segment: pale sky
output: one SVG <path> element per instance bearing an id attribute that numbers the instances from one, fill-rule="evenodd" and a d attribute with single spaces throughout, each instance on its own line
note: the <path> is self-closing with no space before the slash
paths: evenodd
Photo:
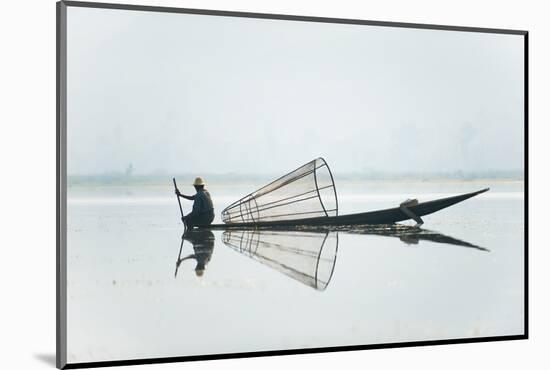
<path id="1" fill-rule="evenodd" d="M 68 7 L 68 175 L 122 172 L 132 162 L 135 174 L 164 173 L 283 173 L 321 155 L 336 172 L 384 171 L 393 172 L 429 172 L 507 170 L 523 170 L 523 103 L 523 36 L 273 20 Z"/>

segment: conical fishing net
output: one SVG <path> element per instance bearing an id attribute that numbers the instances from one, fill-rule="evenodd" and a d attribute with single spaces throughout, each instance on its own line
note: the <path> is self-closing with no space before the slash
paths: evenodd
<path id="1" fill-rule="evenodd" d="M 257 230 L 228 230 L 223 233 L 223 241 L 225 245 L 302 283 L 319 290 L 325 290 L 331 280 L 336 260 L 338 245 L 338 234 L 333 232 L 293 232 Z"/>
<path id="2" fill-rule="evenodd" d="M 338 216 L 338 205 L 336 191 L 331 171 L 324 159 L 318 158 L 306 164 L 235 202 L 222 211 L 222 220 L 226 223 L 251 223 L 293 220 L 316 217 Z"/>

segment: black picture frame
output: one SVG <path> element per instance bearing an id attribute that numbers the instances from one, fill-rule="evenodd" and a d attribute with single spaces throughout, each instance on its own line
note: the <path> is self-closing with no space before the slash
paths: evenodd
<path id="1" fill-rule="evenodd" d="M 528 83 L 529 79 L 528 40 L 529 32 L 525 30 L 501 29 L 397 22 L 276 14 L 168 7 L 71 1 L 59 1 L 56 5 L 56 38 L 57 44 L 56 57 L 56 125 L 57 134 L 56 147 L 56 291 L 56 366 L 61 369 L 166 363 L 269 356 L 364 350 L 371 349 L 426 346 L 499 341 L 524 340 L 529 338 L 529 220 L 529 167 L 528 152 L 529 108 Z M 66 256 L 67 208 L 67 137 L 66 133 L 67 117 L 67 9 L 71 7 L 77 7 L 148 12 L 157 12 L 260 19 L 357 25 L 483 33 L 518 35 L 523 37 L 524 51 L 524 196 L 524 333 L 520 335 L 499 336 L 392 343 L 284 350 L 234 353 L 223 353 L 211 355 L 164 357 L 76 363 L 67 363 L 67 314 L 66 310 L 67 300 L 67 260 Z"/>

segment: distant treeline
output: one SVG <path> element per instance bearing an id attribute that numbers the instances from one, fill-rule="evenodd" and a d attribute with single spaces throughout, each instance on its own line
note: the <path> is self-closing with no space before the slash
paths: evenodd
<path id="1" fill-rule="evenodd" d="M 478 172 L 456 171 L 424 172 L 403 172 L 397 173 L 378 171 L 371 171 L 364 173 L 338 174 L 338 179 L 355 180 L 413 180 L 417 181 L 428 180 L 479 180 L 484 179 L 515 180 L 520 181 L 524 179 L 524 172 L 521 170 L 492 170 L 488 171 Z"/>
<path id="2" fill-rule="evenodd" d="M 176 179 L 178 185 L 190 185 L 197 175 L 195 174 L 156 175 L 137 175 L 109 174 L 103 175 L 68 175 L 67 182 L 69 186 L 86 185 L 159 185 L 168 184 L 172 185 L 172 178 Z M 274 178 L 266 175 L 248 175 L 226 174 L 200 174 L 208 183 L 246 182 L 254 181 L 269 180 Z"/>
<path id="3" fill-rule="evenodd" d="M 404 173 L 397 173 L 372 171 L 360 173 L 334 173 L 336 184 L 339 181 L 359 181 L 363 180 L 374 181 L 408 181 L 461 180 L 468 181 L 486 179 L 492 179 L 514 181 L 519 181 L 524 180 L 524 171 L 509 171 L 493 170 L 495 171 L 473 172 L 464 172 L 460 171 L 446 172 L 432 172 L 420 173 L 416 172 Z M 175 177 L 177 181 L 183 185 L 192 182 L 196 175 L 194 174 L 180 174 L 171 176 L 163 175 L 131 175 L 114 173 L 116 174 L 92 175 L 68 175 L 68 186 L 91 185 L 159 185 L 172 183 L 172 177 Z M 208 183 L 235 183 L 258 182 L 268 182 L 280 176 L 281 175 L 257 174 L 242 174 L 227 173 L 223 174 L 202 174 Z"/>

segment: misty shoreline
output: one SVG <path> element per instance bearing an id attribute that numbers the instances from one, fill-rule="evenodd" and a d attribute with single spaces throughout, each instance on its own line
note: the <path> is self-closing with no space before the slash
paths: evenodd
<path id="1" fill-rule="evenodd" d="M 405 183 L 437 183 L 468 182 L 472 183 L 485 182 L 506 182 L 517 183 L 524 182 L 524 173 L 515 171 L 490 174 L 474 173 L 470 174 L 454 173 L 447 174 L 443 173 L 426 175 L 414 174 L 387 174 L 374 176 L 370 175 L 348 175 L 334 174 L 335 184 L 342 183 L 382 182 Z M 82 186 L 162 186 L 172 183 L 173 176 L 179 184 L 186 185 L 194 179 L 195 175 L 184 174 L 182 175 L 164 176 L 136 175 L 132 176 L 116 175 L 89 176 L 85 175 L 68 175 L 67 180 L 67 187 Z M 202 176 L 211 184 L 231 186 L 256 183 L 267 184 L 280 176 L 274 175 L 259 175 L 255 176 L 241 175 L 227 175 L 211 174 Z"/>

